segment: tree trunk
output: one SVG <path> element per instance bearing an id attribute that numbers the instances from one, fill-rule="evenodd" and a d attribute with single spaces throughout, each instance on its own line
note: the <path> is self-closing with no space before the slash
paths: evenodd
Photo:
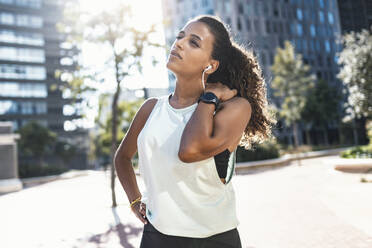
<path id="1" fill-rule="evenodd" d="M 323 130 L 324 145 L 325 144 L 327 146 L 329 146 L 329 141 L 327 128 L 325 125 L 322 130 Z"/>
<path id="2" fill-rule="evenodd" d="M 114 156 L 117 149 L 117 126 L 118 118 L 117 114 L 118 110 L 118 101 L 120 94 L 121 89 L 120 87 L 119 68 L 117 55 L 116 55 L 114 51 L 115 61 L 115 72 L 117 87 L 116 86 L 116 91 L 113 98 L 112 105 L 112 130 L 111 151 L 111 181 L 112 203 L 112 207 L 116 207 L 117 205 L 115 190 L 115 179 L 116 177 L 114 161 Z"/>
<path id="3" fill-rule="evenodd" d="M 301 160 L 299 156 L 298 157 L 298 153 L 297 149 L 299 145 L 298 134 L 298 126 L 297 122 L 294 122 L 293 127 L 293 131 L 295 142 L 295 147 L 296 149 L 295 154 L 298 162 L 298 166 L 301 166 L 301 161 L 299 160 Z"/>
<path id="4" fill-rule="evenodd" d="M 353 132 L 354 144 L 357 145 L 358 145 L 358 139 L 359 141 L 358 136 L 356 125 L 355 118 L 353 118 L 352 121 Z"/>
<path id="5" fill-rule="evenodd" d="M 311 145 L 311 142 L 310 129 L 306 129 L 306 135 L 307 145 Z"/>
<path id="6" fill-rule="evenodd" d="M 298 129 L 297 122 L 294 122 L 293 127 L 293 132 L 295 144 L 296 149 L 299 145 L 298 134 Z"/>
<path id="7" fill-rule="evenodd" d="M 110 164 L 111 172 L 111 183 L 112 203 L 112 207 L 116 207 L 117 206 L 115 190 L 115 180 L 116 176 L 114 162 L 114 157 L 117 147 L 117 103 L 119 95 L 119 93 L 118 89 L 121 90 L 118 87 L 114 95 L 112 103 L 112 130 L 111 151 L 111 166 Z"/>

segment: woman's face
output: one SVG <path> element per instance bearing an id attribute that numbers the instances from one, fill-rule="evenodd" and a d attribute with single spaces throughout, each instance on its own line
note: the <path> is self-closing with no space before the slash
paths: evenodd
<path id="1" fill-rule="evenodd" d="M 168 58 L 167 64 L 167 68 L 176 74 L 181 74 L 191 76 L 201 76 L 203 71 L 210 63 L 211 58 L 210 56 L 212 52 L 214 39 L 213 35 L 209 31 L 205 23 L 199 22 L 190 22 L 180 31 L 176 39 L 172 45 L 170 54 Z M 178 53 L 179 56 L 171 54 L 173 53 Z"/>

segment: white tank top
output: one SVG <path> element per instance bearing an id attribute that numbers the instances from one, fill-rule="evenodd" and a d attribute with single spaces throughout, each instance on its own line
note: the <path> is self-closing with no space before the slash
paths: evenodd
<path id="1" fill-rule="evenodd" d="M 139 170 L 147 189 L 142 194 L 142 200 L 146 205 L 146 217 L 156 229 L 164 234 L 178 236 L 202 238 L 207 237 L 236 228 L 240 224 L 236 215 L 235 194 L 231 180 L 226 185 L 220 180 L 213 157 L 197 162 L 185 163 L 178 159 L 178 153 L 181 137 L 186 124 L 197 107 L 197 103 L 181 109 L 175 109 L 169 103 L 169 95 L 160 96 L 138 137 L 137 142 L 139 161 Z"/>

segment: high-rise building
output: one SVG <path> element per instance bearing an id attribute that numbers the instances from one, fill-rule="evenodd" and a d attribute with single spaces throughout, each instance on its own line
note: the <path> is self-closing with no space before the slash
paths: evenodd
<path id="1" fill-rule="evenodd" d="M 59 0 L 0 0 L 0 121 L 11 121 L 15 130 L 31 120 L 36 121 L 61 135 L 65 134 L 64 129 L 64 122 L 79 117 L 78 113 L 71 111 L 71 99 L 63 97 L 60 86 L 62 82 L 54 76 L 57 69 L 73 70 L 76 65 L 76 58 L 77 50 L 67 46 L 64 36 L 57 31 L 56 24 L 62 19 L 63 2 Z"/>
<path id="2" fill-rule="evenodd" d="M 343 33 L 346 32 L 354 31 L 358 32 L 362 29 L 369 29 L 372 25 L 372 0 L 338 0 L 340 20 L 341 22 L 341 28 Z"/>
<path id="3" fill-rule="evenodd" d="M 200 14 L 210 14 L 219 16 L 222 20 L 230 26 L 233 37 L 238 42 L 252 47 L 257 54 L 266 79 L 268 98 L 272 98 L 271 82 L 272 76 L 270 68 L 273 64 L 277 47 L 284 47 L 284 40 L 289 40 L 294 45 L 296 52 L 302 54 L 304 62 L 310 65 L 313 73 L 318 79 L 322 78 L 341 92 L 342 84 L 337 80 L 338 66 L 336 60 L 336 55 L 340 48 L 336 42 L 341 33 L 337 0 L 212 0 L 194 0 L 190 1 L 176 0 L 162 0 L 163 8 L 163 14 L 166 24 L 165 28 L 166 42 L 170 47 L 178 33 L 189 19 Z M 175 81 L 174 75 L 169 73 L 170 85 L 174 87 Z"/>

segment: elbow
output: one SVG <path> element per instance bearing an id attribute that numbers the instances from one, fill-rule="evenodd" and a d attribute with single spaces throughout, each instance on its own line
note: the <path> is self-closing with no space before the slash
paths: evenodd
<path id="1" fill-rule="evenodd" d="M 185 149 L 180 149 L 178 153 L 178 157 L 180 160 L 181 161 L 185 163 L 191 163 L 196 161 L 195 158 L 196 156 L 194 155 L 196 154 L 191 151 L 189 151 Z"/>

